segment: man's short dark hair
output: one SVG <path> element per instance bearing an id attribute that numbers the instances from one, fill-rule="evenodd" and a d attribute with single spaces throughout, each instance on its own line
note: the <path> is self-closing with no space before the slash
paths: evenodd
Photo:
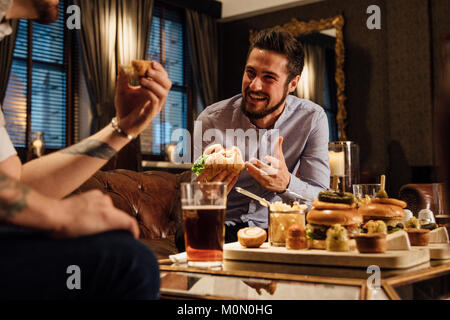
<path id="1" fill-rule="evenodd" d="M 301 75 L 304 65 L 304 52 L 303 47 L 297 39 L 288 32 L 275 27 L 259 31 L 256 35 L 253 36 L 248 53 L 247 60 L 252 50 L 256 48 L 266 50 L 277 52 L 287 57 L 288 61 L 288 80 L 289 82 L 298 75 Z"/>

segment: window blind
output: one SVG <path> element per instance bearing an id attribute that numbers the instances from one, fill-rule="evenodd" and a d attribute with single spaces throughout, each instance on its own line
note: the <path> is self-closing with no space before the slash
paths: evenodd
<path id="1" fill-rule="evenodd" d="M 172 88 L 168 95 L 165 106 L 161 112 L 141 135 L 140 139 L 141 143 L 141 150 L 144 155 L 163 155 L 167 145 L 171 143 L 171 135 L 174 130 L 181 128 L 187 129 L 188 122 L 187 113 L 187 88 L 185 66 L 185 29 L 184 15 L 183 11 L 164 7 L 156 4 L 153 10 L 152 22 L 148 52 L 148 59 L 160 62 L 165 68 L 172 82 Z"/>
<path id="2" fill-rule="evenodd" d="M 16 147 L 25 147 L 27 134 L 37 131 L 43 131 L 47 148 L 59 149 L 66 146 L 66 89 L 67 67 L 64 57 L 64 30 L 65 26 L 64 9 L 64 1 L 60 1 L 60 14 L 58 20 L 50 25 L 43 25 L 23 20 L 19 21 L 19 28 L 14 50 L 11 74 L 9 80 L 3 107 L 7 125 L 7 129 L 12 141 Z M 28 42 L 28 33 L 32 29 L 32 42 Z M 27 93 L 31 89 L 31 101 L 27 101 Z M 27 114 L 27 104 L 31 105 L 31 112 Z M 31 122 L 31 127 L 27 128 L 27 121 Z M 28 72 L 31 72 L 31 81 L 29 81 Z M 28 63 L 31 57 L 31 69 Z"/>

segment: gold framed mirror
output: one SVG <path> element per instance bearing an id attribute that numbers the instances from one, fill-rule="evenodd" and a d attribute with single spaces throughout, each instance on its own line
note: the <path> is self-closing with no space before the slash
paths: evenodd
<path id="1" fill-rule="evenodd" d="M 339 140 L 347 140 L 346 128 L 347 124 L 347 112 L 345 106 L 345 102 L 346 98 L 345 93 L 345 77 L 344 70 L 345 52 L 343 34 L 344 19 L 342 15 L 332 17 L 318 20 L 300 21 L 294 18 L 286 24 L 275 26 L 289 32 L 296 38 L 310 34 L 323 31 L 330 29 L 334 29 L 336 39 L 335 44 L 335 50 L 336 64 L 335 68 L 336 96 L 336 103 L 337 107 L 336 116 L 337 131 Z M 250 29 L 250 39 L 252 39 L 256 31 Z"/>

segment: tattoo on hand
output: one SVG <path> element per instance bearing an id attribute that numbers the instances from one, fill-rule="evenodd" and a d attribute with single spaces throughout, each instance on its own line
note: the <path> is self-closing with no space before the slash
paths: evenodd
<path id="1" fill-rule="evenodd" d="M 65 154 L 78 155 L 85 155 L 91 157 L 98 158 L 104 160 L 110 160 L 118 152 L 107 144 L 99 140 L 88 139 L 61 151 L 61 153 Z"/>
<path id="2" fill-rule="evenodd" d="M 0 174 L 0 221 L 6 219 L 13 218 L 16 214 L 20 212 L 27 207 L 27 201 L 26 197 L 29 192 L 29 188 L 23 185 L 11 178 L 1 173 Z"/>

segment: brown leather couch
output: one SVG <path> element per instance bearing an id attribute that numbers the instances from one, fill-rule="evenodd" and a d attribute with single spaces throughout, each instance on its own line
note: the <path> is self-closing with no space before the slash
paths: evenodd
<path id="1" fill-rule="evenodd" d="M 430 209 L 436 215 L 444 215 L 446 212 L 446 197 L 444 185 L 440 183 L 432 183 L 428 184 L 407 184 L 401 187 L 399 191 L 399 198 L 404 201 L 408 203 L 408 208 L 412 211 L 414 215 L 417 215 L 420 210 L 425 209 Z"/>
<path id="2" fill-rule="evenodd" d="M 159 259 L 166 259 L 170 255 L 178 252 L 176 248 L 174 238 L 177 228 L 182 222 L 179 189 L 180 183 L 190 181 L 191 175 L 190 170 L 180 174 L 174 174 L 161 171 L 156 171 L 138 172 L 121 169 L 109 171 L 99 171 L 78 189 L 74 193 L 79 193 L 94 189 L 98 189 L 111 197 L 115 206 L 120 209 L 135 217 L 138 222 L 140 230 L 140 239 L 153 250 Z"/>
<path id="3" fill-rule="evenodd" d="M 416 217 L 417 217 L 420 210 L 425 209 L 430 209 L 434 214 L 438 225 L 447 227 L 450 233 L 450 220 L 448 202 L 448 194 L 445 185 L 441 183 L 433 183 L 429 184 L 408 184 L 401 187 L 399 193 L 399 198 L 408 204 L 407 208 L 411 210 Z"/>

